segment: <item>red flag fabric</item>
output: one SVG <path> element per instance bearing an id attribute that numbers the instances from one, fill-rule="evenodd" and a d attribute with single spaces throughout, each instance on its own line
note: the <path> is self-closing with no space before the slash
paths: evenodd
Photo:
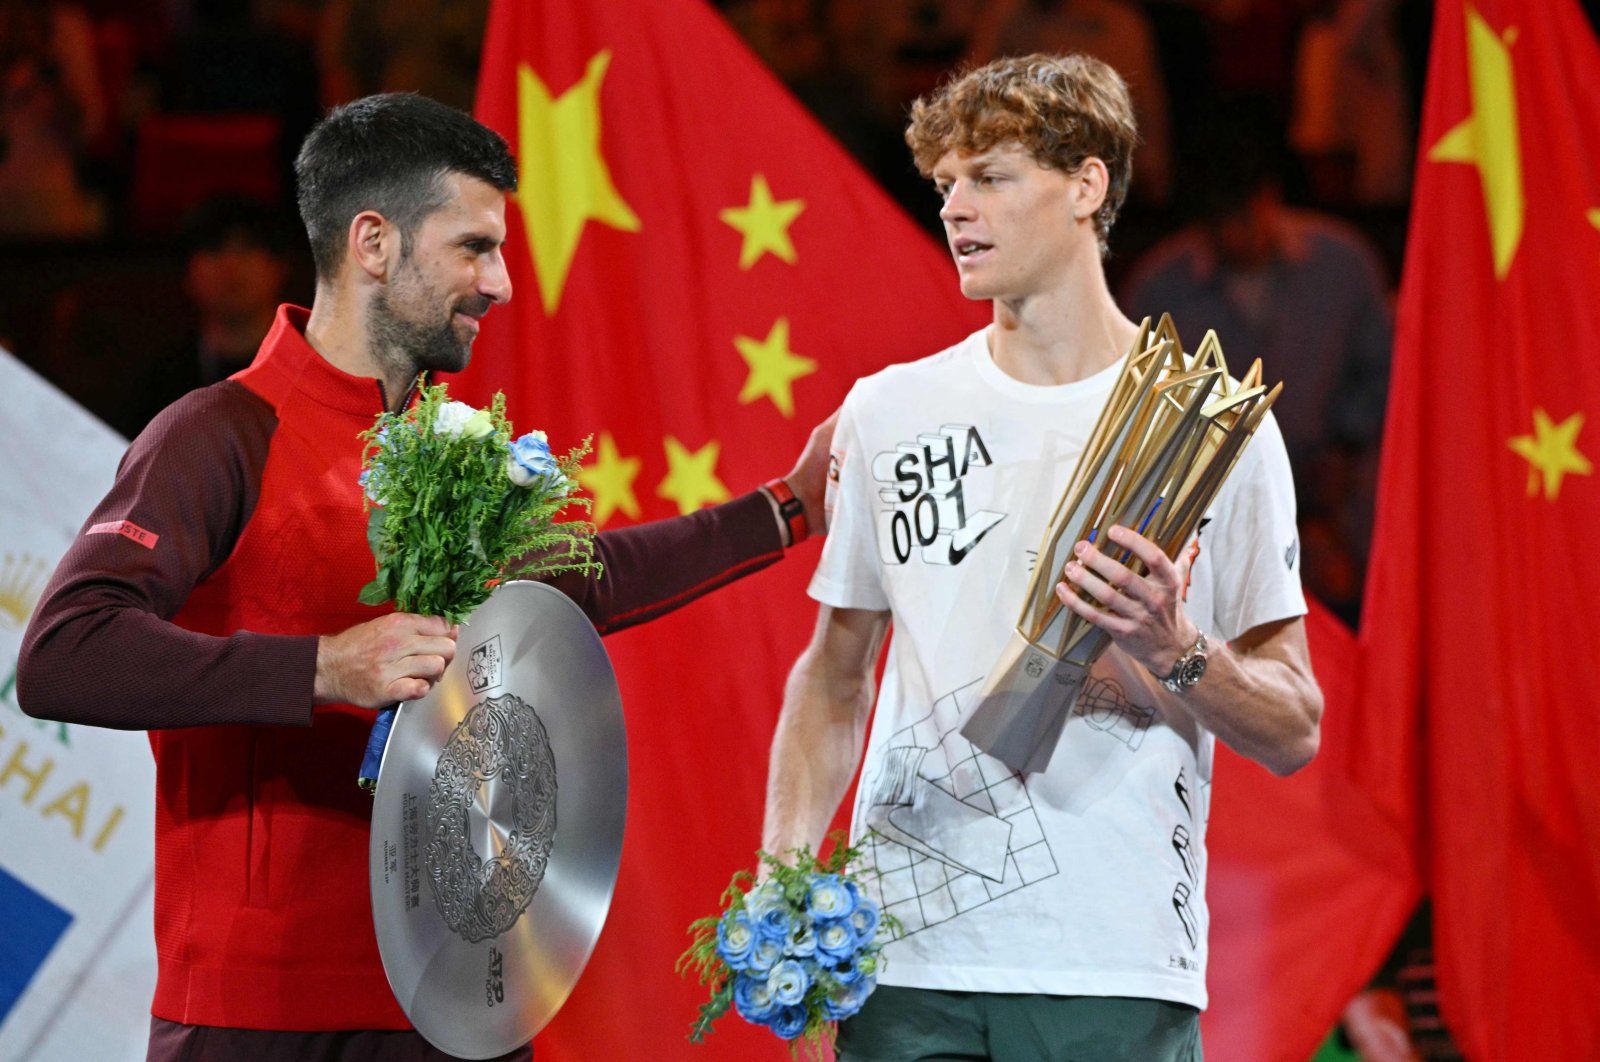
<path id="1" fill-rule="evenodd" d="M 1359 717 L 1359 649 L 1349 629 L 1313 600 L 1306 621 L 1313 663 L 1325 700 L 1321 753 L 1311 765 L 1289 778 L 1278 778 L 1219 744 L 1214 771 L 1208 841 L 1207 888 L 1211 913 L 1212 958 L 1208 978 L 1212 1003 L 1201 1020 L 1207 1056 L 1244 1062 L 1306 1062 L 1337 1020 L 1346 1002 L 1366 985 L 1387 954 L 1419 897 L 1419 882 L 1409 839 L 1341 769 Z"/>
<path id="2" fill-rule="evenodd" d="M 1593 773 L 1600 688 L 1593 680 L 1600 637 L 1581 596 L 1600 583 L 1600 489 L 1591 464 L 1600 447 L 1585 419 L 1600 409 L 1600 51 L 1578 6 L 1570 0 L 1446 0 L 1437 5 L 1402 294 L 1362 648 L 1368 659 L 1363 726 L 1351 768 L 1398 822 L 1413 825 L 1426 847 L 1443 1015 L 1470 1058 L 1482 1060 L 1600 1058 L 1600 784 Z"/>
<path id="3" fill-rule="evenodd" d="M 507 259 L 516 290 L 510 304 L 491 313 L 458 391 L 475 402 L 502 387 L 518 428 L 542 427 L 559 449 L 593 434 L 596 451 L 583 478 L 602 529 L 694 510 L 788 472 L 811 428 L 834 409 L 855 379 L 888 363 L 935 353 L 982 324 L 988 307 L 962 300 L 947 254 L 906 218 L 758 62 L 710 7 L 696 0 L 521 0 L 493 5 L 480 77 L 477 117 L 506 137 L 518 157 L 522 184 L 508 211 Z M 734 870 L 752 867 L 760 838 L 769 745 L 787 671 L 809 637 L 816 609 L 803 592 L 818 555 L 809 543 L 778 565 L 649 625 L 606 640 L 620 681 L 629 729 L 630 803 L 619 885 L 601 941 L 568 1004 L 536 1043 L 540 1062 L 679 1058 L 740 1060 L 788 1057 L 775 1037 L 730 1015 L 702 1048 L 684 1039 L 706 990 L 672 972 L 691 920 L 712 913 Z"/>

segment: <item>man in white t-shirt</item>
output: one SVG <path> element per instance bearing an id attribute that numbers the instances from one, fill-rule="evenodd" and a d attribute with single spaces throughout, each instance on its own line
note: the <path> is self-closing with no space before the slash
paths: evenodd
<path id="1" fill-rule="evenodd" d="M 1113 303 L 1102 267 L 1106 236 L 1127 190 L 1136 131 L 1122 78 L 1091 57 L 998 59 L 915 104 L 906 140 L 944 199 L 941 215 L 966 297 L 993 301 L 994 323 L 946 351 L 859 381 L 847 400 L 835 435 L 830 534 L 809 592 L 822 604 L 814 637 L 791 674 L 772 752 L 764 846 L 773 852 L 819 842 L 857 766 L 872 715 L 851 834 L 864 847 L 871 893 L 901 924 L 873 997 L 839 1032 L 841 1060 L 966 1059 L 1185 1062 L 1201 1058 L 1197 1015 L 1206 1002 L 1205 834 L 1214 736 L 1281 775 L 1297 770 L 1316 754 L 1321 706 L 1303 631 L 1292 479 L 1279 430 L 1270 417 L 1260 428 L 1178 563 L 1130 529 L 1113 528 L 1107 537 L 1149 566 L 1145 577 L 1081 542 L 1057 592 L 1069 608 L 1107 630 L 1113 643 L 1093 670 L 1047 771 L 1022 777 L 980 752 L 959 733 L 1019 614 L 1042 533 L 1139 329 Z M 874 666 L 891 621 L 895 632 L 873 717 Z M 1101 607 L 1083 603 L 1068 587 L 1082 587 Z"/>

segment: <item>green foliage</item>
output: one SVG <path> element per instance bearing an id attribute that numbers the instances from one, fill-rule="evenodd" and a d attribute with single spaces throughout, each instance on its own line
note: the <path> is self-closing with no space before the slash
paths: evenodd
<path id="1" fill-rule="evenodd" d="M 577 469 L 588 451 L 588 442 L 555 460 L 561 475 L 535 478 L 529 487 L 516 486 L 505 470 L 514 429 L 504 414 L 505 396 L 499 392 L 472 427 L 489 429 L 479 437 L 436 431 L 440 411 L 449 403 L 445 384 L 422 388 L 420 399 L 403 413 L 383 413 L 363 435 L 363 481 L 369 508 L 368 540 L 377 564 L 377 577 L 360 592 L 361 603 L 378 605 L 391 600 L 401 611 L 442 616 L 452 623 L 461 622 L 505 580 L 575 571 L 599 575 L 601 566 L 593 558 L 593 526 L 585 521 L 555 522 L 568 505 L 587 511 L 591 501 L 574 493 Z"/>

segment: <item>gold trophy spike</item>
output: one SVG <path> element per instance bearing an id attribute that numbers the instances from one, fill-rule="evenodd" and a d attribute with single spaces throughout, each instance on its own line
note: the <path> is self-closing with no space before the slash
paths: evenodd
<path id="1" fill-rule="evenodd" d="M 1106 534 L 1116 524 L 1140 531 L 1174 559 L 1188 545 L 1204 514 L 1282 387 L 1265 388 L 1259 360 L 1237 381 L 1229 376 L 1222 346 L 1214 331 L 1208 331 L 1194 354 L 1186 354 L 1170 316 L 1164 314 L 1153 328 L 1146 317 L 1076 468 L 1046 529 L 1014 633 L 985 681 L 978 706 L 961 731 L 975 746 L 1023 774 L 1046 770 L 1091 668 L 1110 643 L 1108 634 L 1064 607 L 1053 592 L 1078 540 L 1113 551 Z M 1124 551 L 1118 558 L 1142 575 L 1145 566 Z"/>

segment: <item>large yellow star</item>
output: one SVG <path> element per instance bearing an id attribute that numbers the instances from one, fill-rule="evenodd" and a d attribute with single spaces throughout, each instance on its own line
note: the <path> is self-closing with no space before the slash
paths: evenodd
<path id="1" fill-rule="evenodd" d="M 805 201 L 798 199 L 775 201 L 764 175 L 757 173 L 752 180 L 748 206 L 724 209 L 719 214 L 720 219 L 743 235 L 739 265 L 742 271 L 751 269 L 764 253 L 771 253 L 786 263 L 795 264 L 796 253 L 787 230 L 805 208 Z"/>
<path id="2" fill-rule="evenodd" d="M 1469 3 L 1466 7 L 1468 58 L 1472 114 L 1444 135 L 1427 153 L 1430 161 L 1467 163 L 1478 167 L 1490 232 L 1496 278 L 1504 279 L 1522 236 L 1525 207 L 1523 191 L 1514 74 L 1510 50 L 1516 30 L 1508 30 L 1504 38 L 1496 34 Z"/>
<path id="3" fill-rule="evenodd" d="M 675 501 L 681 514 L 689 514 L 707 505 L 726 501 L 731 495 L 717 476 L 715 471 L 720 452 L 720 444 L 713 440 L 697 451 L 691 452 L 673 436 L 668 436 L 663 440 L 669 467 L 669 474 L 659 485 L 656 492 L 658 496 Z"/>
<path id="4" fill-rule="evenodd" d="M 1554 423 L 1544 409 L 1536 407 L 1533 412 L 1535 434 L 1510 438 L 1508 446 L 1530 463 L 1527 492 L 1530 497 L 1538 492 L 1541 476 L 1545 499 L 1552 502 L 1558 497 L 1563 476 L 1567 473 L 1586 475 L 1593 473 L 1591 463 L 1576 447 L 1576 439 L 1584 420 L 1582 412 L 1575 413 L 1559 424 Z"/>
<path id="5" fill-rule="evenodd" d="M 785 418 L 792 418 L 794 410 L 792 381 L 816 371 L 818 365 L 814 360 L 797 355 L 789 349 L 789 323 L 786 317 L 779 317 L 764 341 L 741 335 L 734 338 L 734 344 L 750 370 L 738 398 L 741 403 L 748 404 L 762 397 L 769 397 Z"/>
<path id="6" fill-rule="evenodd" d="M 582 80 L 557 99 L 526 63 L 518 66 L 518 149 L 521 183 L 515 198 L 523 213 L 544 308 L 548 316 L 556 312 L 584 227 L 590 218 L 622 231 L 635 232 L 642 226 L 638 217 L 618 193 L 600 148 L 600 89 L 610 58 L 610 51 L 601 51 L 590 60 Z"/>
<path id="7" fill-rule="evenodd" d="M 1588 221 L 1598 230 L 1600 230 L 1600 209 L 1589 209 L 1586 214 Z"/>
<path id="8" fill-rule="evenodd" d="M 642 459 L 632 456 L 624 457 L 619 452 L 612 434 L 608 431 L 601 433 L 597 451 L 592 461 L 577 472 L 577 480 L 594 498 L 593 521 L 598 526 L 603 526 L 619 508 L 629 519 L 638 519 L 642 512 L 633 488 L 633 483 L 642 466 Z"/>

